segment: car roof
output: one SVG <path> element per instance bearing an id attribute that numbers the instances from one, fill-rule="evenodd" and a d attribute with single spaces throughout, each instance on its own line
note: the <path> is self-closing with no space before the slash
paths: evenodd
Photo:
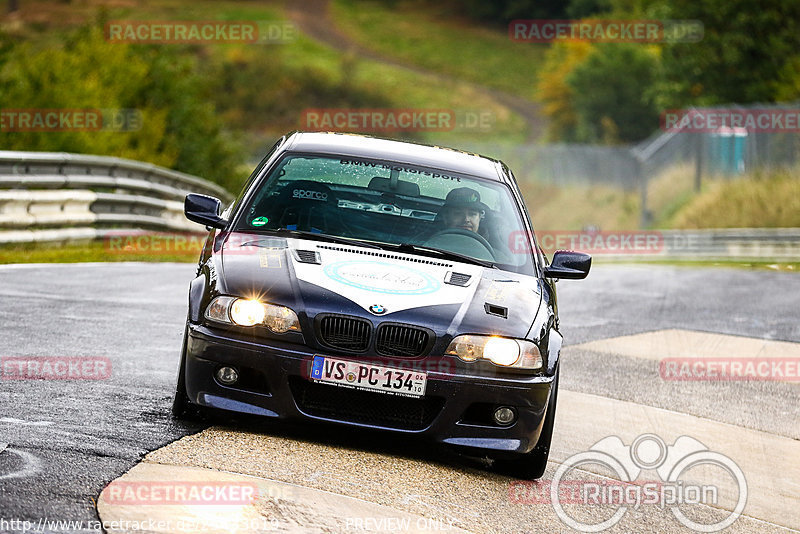
<path id="1" fill-rule="evenodd" d="M 392 140 L 363 135 L 335 132 L 295 132 L 290 135 L 282 150 L 293 152 L 323 153 L 348 156 L 389 160 L 476 176 L 496 181 L 506 182 L 502 162 L 483 156 L 449 148 L 402 141 Z"/>

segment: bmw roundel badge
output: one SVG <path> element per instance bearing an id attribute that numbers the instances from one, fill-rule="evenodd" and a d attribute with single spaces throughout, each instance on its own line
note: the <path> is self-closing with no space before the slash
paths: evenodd
<path id="1" fill-rule="evenodd" d="M 384 314 L 387 310 L 384 306 L 377 304 L 369 306 L 369 311 L 373 313 L 373 314 L 380 315 Z"/>

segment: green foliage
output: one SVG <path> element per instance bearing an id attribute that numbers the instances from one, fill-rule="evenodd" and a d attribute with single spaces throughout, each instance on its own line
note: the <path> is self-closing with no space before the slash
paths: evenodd
<path id="1" fill-rule="evenodd" d="M 578 19 L 591 16 L 596 14 L 608 12 L 612 6 L 612 0 L 571 0 L 565 10 L 568 18 L 573 19 Z"/>
<path id="2" fill-rule="evenodd" d="M 574 92 L 572 88 L 567 82 L 567 78 L 592 50 L 592 44 L 577 40 L 556 43 L 550 48 L 541 71 L 541 75 L 537 84 L 538 96 L 543 105 L 543 113 L 548 117 L 547 132 L 547 137 L 552 140 L 567 141 L 577 141 L 577 127 L 579 120 L 574 104 Z"/>
<path id="3" fill-rule="evenodd" d="M 372 88 L 352 83 L 353 62 L 345 56 L 341 64 L 341 76 L 335 77 L 320 69 L 306 65 L 295 65 L 284 58 L 279 47 L 272 47 L 269 59 L 265 61 L 260 49 L 231 48 L 223 55 L 209 59 L 203 67 L 212 86 L 212 102 L 229 127 L 240 130 L 258 129 L 263 125 L 269 125 L 271 130 L 282 132 L 304 126 L 299 121 L 303 110 L 311 108 L 384 107 L 392 106 L 390 100 L 380 92 Z"/>
<path id="4" fill-rule="evenodd" d="M 569 5 L 562 0 L 500 0 L 489 2 L 482 0 L 465 0 L 463 3 L 468 15 L 475 19 L 503 24 L 515 19 L 529 19 L 566 18 L 565 8 Z"/>
<path id="5" fill-rule="evenodd" d="M 799 97 L 797 67 L 800 57 L 800 3 L 795 0 L 762 0 L 756 3 L 749 0 L 672 0 L 653 4 L 661 5 L 669 18 L 700 20 L 704 25 L 704 38 L 696 43 L 677 43 L 664 45 L 663 58 L 666 83 L 661 89 L 664 106 L 671 107 L 736 103 L 773 102 L 779 99 L 791 99 Z"/>
<path id="6" fill-rule="evenodd" d="M 608 144 L 637 141 L 646 137 L 658 127 L 658 110 L 655 105 L 651 89 L 658 77 L 658 58 L 651 50 L 636 43 L 599 44 L 565 79 L 572 92 L 572 100 L 577 116 L 576 139 L 583 142 L 596 142 L 603 141 Z"/>
<path id="7" fill-rule="evenodd" d="M 487 28 L 485 21 L 474 23 L 453 16 L 446 3 L 421 7 L 407 2 L 392 11 L 374 0 L 336 0 L 331 7 L 331 14 L 340 30 L 363 47 L 389 57 L 464 81 L 502 90 L 526 98 L 532 97 L 532 87 L 536 80 L 544 49 L 539 44 L 515 42 L 509 39 L 507 27 Z"/>
<path id="8" fill-rule="evenodd" d="M 217 94 L 214 90 L 213 77 L 205 77 L 199 74 L 197 62 L 193 57 L 162 47 L 148 47 L 142 53 L 147 55 L 150 70 L 147 77 L 141 81 L 136 103 L 141 108 L 162 110 L 167 113 L 167 129 L 161 145 L 165 148 L 176 147 L 174 167 L 185 172 L 213 180 L 232 191 L 237 191 L 245 177 L 238 169 L 244 158 L 229 134 L 223 128 L 224 124 L 217 114 L 213 101 Z"/>
<path id="9" fill-rule="evenodd" d="M 704 26 L 704 37 L 699 42 L 640 44 L 597 44 L 592 53 L 577 62 L 575 54 L 566 57 L 563 44 L 552 45 L 546 56 L 546 67 L 540 80 L 539 87 L 551 125 L 550 137 L 559 140 L 597 142 L 638 141 L 658 128 L 658 114 L 665 109 L 693 106 L 792 101 L 800 98 L 800 3 L 795 0 L 764 0 L 755 4 L 747 0 L 610 0 L 603 0 L 597 8 L 607 7 L 610 11 L 602 18 L 615 19 L 636 17 L 641 19 L 701 21 Z M 569 3 L 573 12 L 579 12 L 582 0 Z"/>
<path id="10" fill-rule="evenodd" d="M 481 0 L 467 0 L 457 1 L 451 0 L 447 2 L 424 0 L 417 0 L 417 4 L 422 4 L 421 10 L 429 9 L 456 11 L 464 14 L 474 20 L 492 26 L 505 26 L 513 19 L 559 19 L 576 18 L 588 16 L 608 10 L 612 0 L 495 0 L 491 1 Z M 381 3 L 392 9 L 396 8 L 399 0 L 380 0 Z"/>
<path id="11" fill-rule="evenodd" d="M 697 196 L 674 216 L 674 228 L 737 228 L 756 227 L 795 228 L 800 226 L 800 179 L 795 169 L 758 173 L 734 180 L 713 182 L 704 192 Z"/>
<path id="12" fill-rule="evenodd" d="M 241 155 L 225 135 L 206 94 L 209 84 L 197 75 L 194 61 L 162 47 L 147 47 L 107 42 L 98 26 L 87 26 L 65 36 L 60 46 L 38 50 L 27 43 L 14 45 L 0 56 L 6 60 L 0 67 L 0 91 L 3 109 L 92 109 L 96 110 L 133 109 L 141 114 L 140 128 L 129 131 L 74 129 L 63 131 L 0 131 L 0 144 L 7 149 L 72 152 L 111 155 L 152 162 L 216 181 L 226 187 L 236 187 L 243 177 L 236 175 Z"/>

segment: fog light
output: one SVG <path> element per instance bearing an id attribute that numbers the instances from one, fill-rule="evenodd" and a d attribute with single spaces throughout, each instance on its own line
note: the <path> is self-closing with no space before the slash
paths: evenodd
<path id="1" fill-rule="evenodd" d="M 511 424 L 515 421 L 516 417 L 516 413 L 512 408 L 508 407 L 498 407 L 494 412 L 493 417 L 496 424 L 505 426 Z"/>
<path id="2" fill-rule="evenodd" d="M 239 378 L 238 373 L 234 368 L 230 367 L 221 367 L 216 373 L 216 377 L 218 381 L 224 385 L 229 386 L 235 384 Z"/>

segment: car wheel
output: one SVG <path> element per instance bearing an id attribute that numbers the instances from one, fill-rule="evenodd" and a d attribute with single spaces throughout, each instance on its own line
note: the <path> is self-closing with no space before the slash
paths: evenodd
<path id="1" fill-rule="evenodd" d="M 518 478 L 529 480 L 538 479 L 544 474 L 546 468 L 549 455 L 555 417 L 558 388 L 558 381 L 559 373 L 557 369 L 548 403 L 548 409 L 539 439 L 534 449 L 518 458 L 514 459 L 497 459 L 495 464 L 500 472 Z"/>
<path id="2" fill-rule="evenodd" d="M 186 392 L 186 383 L 185 379 L 186 371 L 187 346 L 188 332 L 188 324 L 184 333 L 184 335 L 177 381 L 176 391 L 174 397 L 171 411 L 174 418 L 184 420 L 194 421 L 199 419 L 202 414 L 202 408 L 191 403 Z"/>

